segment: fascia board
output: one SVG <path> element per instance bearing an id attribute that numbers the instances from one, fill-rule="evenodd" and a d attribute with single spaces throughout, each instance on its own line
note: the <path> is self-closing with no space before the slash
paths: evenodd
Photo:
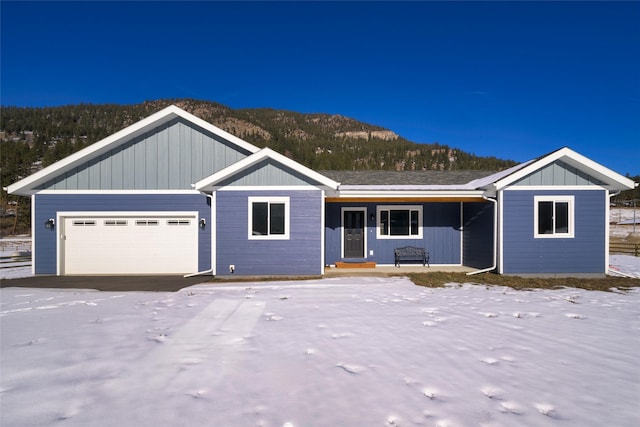
<path id="1" fill-rule="evenodd" d="M 259 148 L 250 144 L 195 116 L 175 106 L 171 105 L 109 136 L 77 152 L 72 154 L 45 168 L 7 187 L 7 192 L 11 194 L 28 195 L 35 193 L 34 187 L 47 181 L 54 176 L 67 172 L 83 162 L 109 151 L 117 146 L 175 118 L 180 117 L 230 142 L 251 153 L 257 152 Z"/>
<path id="2" fill-rule="evenodd" d="M 339 191 L 339 197 L 351 198 L 356 197 L 361 197 L 365 198 L 369 197 L 373 198 L 398 197 L 405 197 L 409 198 L 413 197 L 422 198 L 427 198 L 431 197 L 436 198 L 444 198 L 448 197 L 455 198 L 465 197 L 474 198 L 482 197 L 485 193 L 483 190 L 464 190 L 458 191 L 436 190 L 424 190 L 420 191 L 416 190 L 411 191 L 398 189 L 385 191 L 375 190 L 357 190 L 353 189 L 349 190 L 343 190 L 342 187 Z"/>
<path id="3" fill-rule="evenodd" d="M 495 182 L 495 189 L 500 190 L 526 176 L 540 169 L 557 160 L 561 160 L 570 165 L 601 180 L 609 185 L 610 189 L 617 189 L 621 190 L 634 188 L 635 183 L 631 180 L 566 147 L 564 147 L 536 161 L 532 162 L 525 167 L 499 181 Z"/>
<path id="4" fill-rule="evenodd" d="M 220 171 L 213 174 L 194 184 L 195 190 L 202 191 L 213 186 L 216 184 L 246 169 L 263 160 L 268 158 L 273 160 L 310 178 L 323 186 L 333 189 L 337 188 L 339 184 L 325 176 L 314 171 L 268 148 L 264 148 L 256 153 Z"/>

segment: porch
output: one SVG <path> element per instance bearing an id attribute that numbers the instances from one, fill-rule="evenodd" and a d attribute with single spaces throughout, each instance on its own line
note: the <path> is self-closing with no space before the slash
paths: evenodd
<path id="1" fill-rule="evenodd" d="M 344 268 L 326 267 L 324 278 L 343 277 L 359 277 L 366 276 L 383 277 L 395 275 L 400 275 L 412 273 L 448 272 L 465 273 L 477 270 L 473 268 L 465 266 L 437 266 L 425 267 L 417 264 L 415 265 L 401 265 L 400 267 L 390 266 L 377 266 L 373 268 Z"/>

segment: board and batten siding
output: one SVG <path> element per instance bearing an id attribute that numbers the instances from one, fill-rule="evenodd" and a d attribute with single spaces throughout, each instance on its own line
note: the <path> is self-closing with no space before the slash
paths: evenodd
<path id="1" fill-rule="evenodd" d="M 321 216 L 323 200 L 321 189 L 291 191 L 267 190 L 237 190 L 217 191 L 216 196 L 216 276 L 230 275 L 229 266 L 235 265 L 235 275 L 322 275 L 322 241 Z M 248 233 L 249 226 L 248 209 L 249 197 L 289 197 L 290 235 L 289 240 L 249 240 Z"/>
<path id="2" fill-rule="evenodd" d="M 603 182 L 568 164 L 560 160 L 558 160 L 514 182 L 513 186 L 576 186 L 589 185 L 600 186 L 604 184 Z"/>
<path id="3" fill-rule="evenodd" d="M 33 225 L 35 260 L 35 274 L 57 274 L 57 242 L 60 224 L 51 229 L 46 228 L 44 224 L 50 218 L 56 218 L 58 212 L 159 212 L 197 211 L 200 218 L 206 218 L 207 224 L 211 223 L 211 208 L 208 198 L 200 194 L 52 194 L 35 194 L 35 216 Z M 200 271 L 211 269 L 211 230 L 207 227 L 198 229 L 198 266 Z"/>
<path id="4" fill-rule="evenodd" d="M 366 261 L 372 261 L 384 265 L 393 265 L 395 261 L 394 256 L 394 249 L 398 247 L 409 246 L 423 247 L 430 253 L 430 264 L 450 264 L 457 265 L 461 264 L 460 207 L 460 202 L 416 203 L 401 203 L 404 206 L 423 206 L 423 239 L 377 239 L 377 216 L 376 207 L 390 205 L 396 206 L 400 203 L 336 203 L 331 202 L 326 204 L 325 245 L 325 262 L 329 265 L 341 260 L 342 230 L 342 223 L 341 213 L 343 207 L 356 208 L 366 208 Z M 375 218 L 372 222 L 370 217 L 373 213 Z"/>
<path id="5" fill-rule="evenodd" d="M 606 205 L 608 201 L 606 190 L 593 188 L 595 190 L 507 190 L 503 192 L 502 201 L 502 274 L 530 274 L 603 273 L 607 270 L 605 264 L 606 250 Z M 536 224 L 534 224 L 534 196 L 574 196 L 574 238 L 534 238 Z"/>
<path id="6" fill-rule="evenodd" d="M 243 159 L 251 154 L 228 141 L 180 118 L 176 118 L 148 132 L 134 138 L 41 185 L 38 189 L 68 190 L 192 190 L 190 185 Z"/>
<path id="7" fill-rule="evenodd" d="M 246 169 L 235 174 L 231 177 L 216 184 L 221 187 L 252 187 L 268 185 L 271 186 L 315 186 L 319 184 L 306 176 L 271 159 L 266 159 Z"/>

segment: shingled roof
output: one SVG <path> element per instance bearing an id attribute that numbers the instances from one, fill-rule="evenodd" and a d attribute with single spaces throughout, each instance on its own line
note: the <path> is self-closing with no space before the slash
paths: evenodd
<path id="1" fill-rule="evenodd" d="M 351 170 L 347 171 L 335 170 L 318 171 L 331 179 L 338 182 L 342 185 L 408 185 L 412 186 L 427 185 L 461 185 L 466 184 L 474 180 L 487 177 L 495 173 L 490 171 L 467 170 L 447 171 L 391 171 L 369 170 Z"/>

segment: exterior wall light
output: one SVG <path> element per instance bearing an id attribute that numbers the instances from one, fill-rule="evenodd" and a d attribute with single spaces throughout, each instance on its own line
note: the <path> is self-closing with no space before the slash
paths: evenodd
<path id="1" fill-rule="evenodd" d="M 46 222 L 45 220 L 45 224 L 44 224 L 47 229 L 54 229 L 55 225 L 55 221 L 53 218 L 49 218 Z"/>
<path id="2" fill-rule="evenodd" d="M 199 222 L 199 224 L 200 228 L 204 229 L 206 225 L 206 220 L 205 218 L 201 218 Z"/>

